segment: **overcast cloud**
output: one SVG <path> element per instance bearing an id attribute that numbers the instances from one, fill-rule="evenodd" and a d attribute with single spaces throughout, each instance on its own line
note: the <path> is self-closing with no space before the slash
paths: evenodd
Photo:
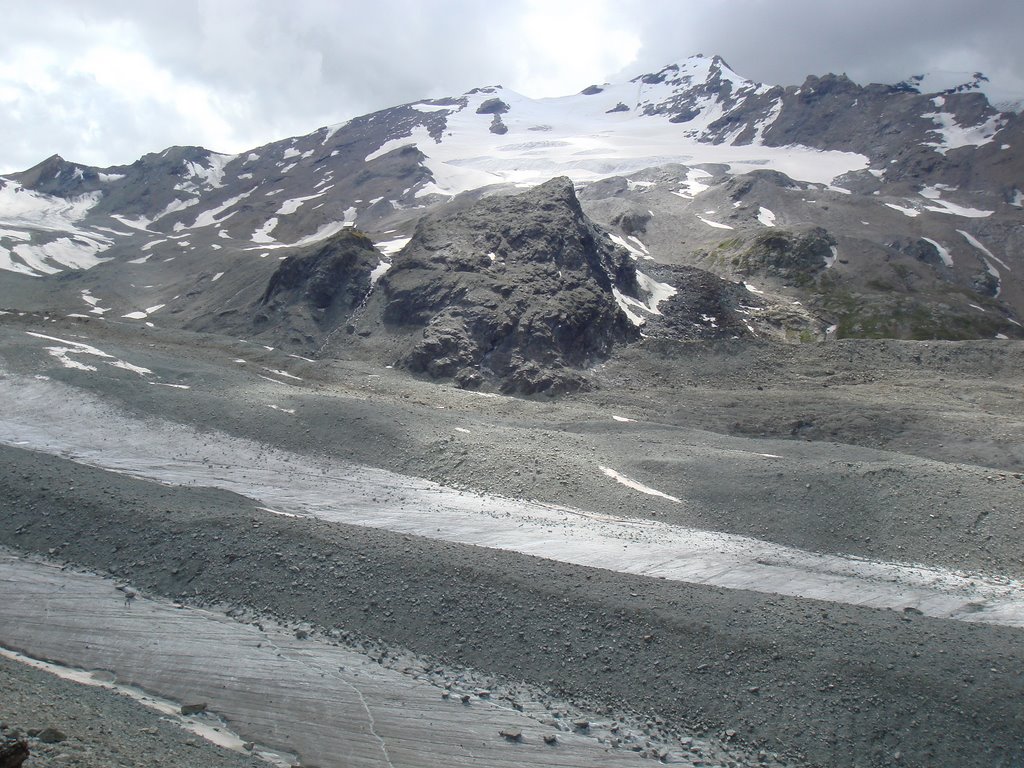
<path id="1" fill-rule="evenodd" d="M 937 70 L 983 71 L 1000 87 L 1024 96 L 1024 4 L 1017 0 L 990 0 L 972 5 L 961 0 L 510 0 L 491 3 L 480 0 L 199 0 L 195 2 L 141 0 L 39 0 L 6 4 L 0 66 L 0 173 L 22 170 L 55 153 L 74 161 L 101 166 L 131 162 L 143 154 L 177 144 L 196 144 L 233 153 L 382 108 L 422 98 L 457 95 L 477 86 L 499 83 L 533 97 L 571 94 L 591 83 L 653 70 L 694 53 L 721 54 L 740 75 L 765 83 L 796 84 L 808 74 L 843 72 L 859 82 L 896 82 L 912 74 Z"/>

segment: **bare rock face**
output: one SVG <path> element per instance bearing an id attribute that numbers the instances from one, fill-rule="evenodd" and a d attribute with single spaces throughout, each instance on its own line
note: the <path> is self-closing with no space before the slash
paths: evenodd
<path id="1" fill-rule="evenodd" d="M 789 283 L 799 285 L 808 283 L 818 273 L 825 269 L 832 254 L 831 248 L 837 244 L 835 240 L 824 228 L 816 227 L 804 232 L 792 232 L 780 229 L 773 229 L 757 235 L 749 246 L 736 259 L 737 270 L 744 275 L 762 273 L 777 276 Z"/>
<path id="2" fill-rule="evenodd" d="M 346 229 L 324 243 L 285 258 L 271 276 L 260 300 L 256 320 L 257 324 L 293 322 L 304 319 L 318 331 L 328 331 L 345 321 L 367 296 L 371 287 L 371 273 L 381 262 L 380 254 L 366 235 L 354 229 Z"/>
<path id="3" fill-rule="evenodd" d="M 370 273 L 380 260 L 379 254 L 367 236 L 353 229 L 343 231 L 323 245 L 308 253 L 290 256 L 284 259 L 271 277 L 261 301 L 264 305 L 303 301 L 311 307 L 320 310 L 339 309 L 343 311 L 353 309 L 370 289 Z"/>
<path id="4" fill-rule="evenodd" d="M 617 249 L 583 214 L 569 179 L 558 178 L 515 197 L 488 197 L 462 210 L 423 217 L 410 243 L 395 257 L 392 268 L 381 281 L 384 323 L 392 330 L 411 334 L 401 363 L 411 370 L 439 378 L 450 378 L 469 388 L 491 379 L 504 391 L 530 394 L 538 392 L 553 393 L 580 388 L 584 380 L 579 370 L 608 355 L 615 344 L 638 338 L 639 333 L 617 304 L 613 289 L 634 297 L 639 293 L 634 265 L 624 250 Z"/>

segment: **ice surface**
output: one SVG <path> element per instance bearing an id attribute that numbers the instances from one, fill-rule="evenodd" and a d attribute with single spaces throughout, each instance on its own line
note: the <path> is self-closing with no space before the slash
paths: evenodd
<path id="1" fill-rule="evenodd" d="M 867 158 L 854 153 L 826 152 L 800 147 L 767 147 L 755 144 L 740 146 L 701 143 L 690 134 L 695 127 L 670 122 L 666 116 L 645 115 L 632 111 L 608 115 L 606 111 L 620 101 L 637 104 L 637 84 L 610 87 L 597 96 L 573 96 L 551 99 L 529 99 L 507 89 L 466 95 L 467 107 L 453 107 L 441 143 L 435 142 L 424 125 L 414 128 L 408 136 L 392 139 L 366 156 L 367 163 L 402 146 L 415 145 L 426 157 L 425 164 L 434 180 L 416 193 L 450 195 L 490 184 L 536 185 L 560 174 L 580 184 L 615 175 L 624 175 L 670 162 L 691 166 L 703 163 L 726 163 L 734 174 L 767 167 L 779 170 L 796 179 L 825 184 L 843 173 L 868 167 Z M 477 115 L 474 110 L 486 99 L 497 95 L 511 107 L 501 118 L 509 131 L 503 136 L 489 132 L 490 115 Z M 690 168 L 695 172 L 686 188 L 697 194 L 700 180 L 711 174 Z M 535 128 L 544 125 L 544 141 L 537 141 Z"/>

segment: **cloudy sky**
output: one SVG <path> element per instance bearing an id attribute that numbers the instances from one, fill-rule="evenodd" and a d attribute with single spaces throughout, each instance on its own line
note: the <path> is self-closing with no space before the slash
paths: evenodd
<path id="1" fill-rule="evenodd" d="M 532 97 L 571 94 L 592 83 L 654 70 L 694 53 L 721 54 L 738 73 L 756 81 L 787 85 L 801 82 L 807 73 L 844 72 L 858 82 L 896 82 L 912 74 L 934 70 L 982 71 L 1005 90 L 1024 95 L 1024 3 L 1016 0 L 676 0 L 220 0 L 37 0 L 3 3 L 3 44 L 0 48 L 0 173 L 24 169 L 56 152 L 69 160 L 101 166 L 131 162 L 142 154 L 176 144 L 196 144 L 224 152 L 236 152 L 385 107 L 422 98 L 460 94 L 476 86 L 499 83 Z"/>

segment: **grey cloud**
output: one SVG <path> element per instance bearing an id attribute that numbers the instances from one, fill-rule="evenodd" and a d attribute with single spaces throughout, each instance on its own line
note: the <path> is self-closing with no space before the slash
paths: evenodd
<path id="1" fill-rule="evenodd" d="M 486 3 L 473 0 L 380 0 L 373 2 L 246 0 L 206 0 L 200 3 L 52 0 L 44 4 L 14 4 L 5 10 L 5 48 L 0 53 L 0 71 L 15 53 L 34 47 L 62 56 L 87 50 L 100 34 L 129 50 L 140 49 L 182 89 L 191 86 L 202 103 L 193 110 L 146 92 L 134 99 L 82 74 L 71 79 L 55 68 L 56 91 L 18 85 L 16 100 L 0 81 L 0 173 L 27 167 L 56 151 L 70 159 L 101 165 L 130 162 L 141 154 L 175 144 L 200 144 L 224 151 L 236 151 L 405 101 L 460 93 L 475 86 L 500 83 L 514 88 L 574 57 L 572 50 L 546 51 L 523 36 L 522 16 L 545 6 L 525 0 Z M 1024 27 L 1024 3 L 990 0 L 979 9 L 952 0 L 860 0 L 851 3 L 816 0 L 618 0 L 602 5 L 608 27 L 635 33 L 643 47 L 625 74 L 637 74 L 697 52 L 722 54 L 739 73 L 762 82 L 792 84 L 813 73 L 844 72 L 859 81 L 894 81 L 923 70 L 945 68 L 981 69 L 1012 84 L 1024 95 L 1024 56 L 1015 35 Z M 615 73 L 595 71 L 566 92 L 610 77 Z"/>

